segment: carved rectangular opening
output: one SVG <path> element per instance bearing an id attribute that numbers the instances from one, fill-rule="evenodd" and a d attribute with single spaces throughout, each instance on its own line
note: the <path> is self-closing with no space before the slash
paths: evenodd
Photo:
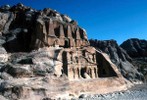
<path id="1" fill-rule="evenodd" d="M 67 76 L 68 75 L 68 71 L 67 64 L 68 63 L 67 60 L 67 52 L 65 51 L 63 51 L 62 56 L 63 68 L 63 74 L 64 72 Z"/>
<path id="2" fill-rule="evenodd" d="M 83 78 L 87 78 L 85 77 L 86 69 L 87 68 L 81 68 L 80 72 L 81 70 L 80 74 L 81 72 L 81 77 Z"/>
<path id="3" fill-rule="evenodd" d="M 65 42 L 64 48 L 69 48 L 70 47 L 70 43 L 69 39 L 66 39 Z"/>

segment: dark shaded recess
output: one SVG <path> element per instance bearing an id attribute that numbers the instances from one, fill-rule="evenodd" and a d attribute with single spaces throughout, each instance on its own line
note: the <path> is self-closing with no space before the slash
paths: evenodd
<path id="1" fill-rule="evenodd" d="M 62 56 L 63 69 L 63 73 L 67 75 L 68 75 L 67 62 L 68 64 L 67 59 L 67 52 L 65 51 L 63 51 Z"/>
<path id="2" fill-rule="evenodd" d="M 70 43 L 69 39 L 65 39 L 65 43 L 64 48 L 66 48 L 70 47 Z"/>
<path id="3" fill-rule="evenodd" d="M 20 64 L 33 64 L 32 58 L 25 58 L 27 59 L 23 59 L 18 62 Z"/>
<path id="4" fill-rule="evenodd" d="M 46 97 L 41 100 L 53 100 L 51 98 L 47 97 Z"/>
<path id="5" fill-rule="evenodd" d="M 60 27 L 58 27 L 54 29 L 55 34 L 59 39 L 60 35 Z"/>
<path id="6" fill-rule="evenodd" d="M 67 36 L 67 25 L 65 25 L 64 28 L 64 34 L 66 38 Z M 65 26 L 66 26 L 66 27 L 65 28 Z"/>
<path id="7" fill-rule="evenodd" d="M 86 78 L 84 74 L 86 73 L 86 68 L 81 68 L 81 76 L 84 78 Z"/>
<path id="8" fill-rule="evenodd" d="M 86 55 L 85 54 L 86 50 L 82 50 L 82 54 L 85 58 Z"/>
<path id="9" fill-rule="evenodd" d="M 6 35 L 6 40 L 7 42 L 3 45 L 7 52 L 13 53 L 16 52 L 29 52 L 35 48 L 31 48 L 30 46 L 32 39 L 32 34 L 34 33 L 36 21 L 35 22 L 36 16 L 35 14 L 34 14 L 31 19 L 32 20 L 26 21 L 25 12 L 18 12 L 20 13 L 16 13 L 16 17 L 12 22 L 9 28 L 9 30 L 13 30 L 19 28 L 21 29 L 21 32 L 19 33 Z M 24 32 L 24 29 L 28 30 L 26 31 L 28 32 Z M 9 39 L 12 38 L 11 40 Z M 10 35 L 12 36 L 9 36 Z M 9 40 L 11 41 L 8 41 Z"/>
<path id="10" fill-rule="evenodd" d="M 14 13 L 16 17 L 12 22 L 9 28 L 11 29 L 9 30 L 14 29 L 20 27 L 24 27 L 25 22 L 26 24 L 25 15 L 25 11 L 20 11 L 18 12 L 14 12 Z"/>
<path id="11" fill-rule="evenodd" d="M 59 50 L 55 50 L 54 58 L 55 57 L 57 57 L 52 59 L 57 60 L 59 60 L 57 58 L 60 52 L 60 48 Z"/>
<path id="12" fill-rule="evenodd" d="M 79 27 L 79 31 L 81 39 L 84 39 L 84 34 L 82 33 L 84 33 L 82 29 L 80 28 Z"/>
<path id="13" fill-rule="evenodd" d="M 31 35 L 28 33 L 24 33 L 22 32 L 20 33 L 15 36 L 14 35 L 14 39 L 13 39 L 10 41 L 8 41 L 3 45 L 7 52 L 12 52 L 10 53 L 17 52 L 30 52 L 31 51 L 30 47 L 31 39 Z M 13 37 L 9 37 L 9 38 L 13 38 Z"/>
<path id="14" fill-rule="evenodd" d="M 96 60 L 98 64 L 98 76 L 101 77 L 110 77 L 117 76 L 116 72 L 115 72 L 111 66 L 106 60 L 106 59 L 103 58 L 102 54 L 96 52 Z"/>

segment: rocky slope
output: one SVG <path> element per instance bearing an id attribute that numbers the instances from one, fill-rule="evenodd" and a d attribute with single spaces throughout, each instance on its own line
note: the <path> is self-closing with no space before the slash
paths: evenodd
<path id="1" fill-rule="evenodd" d="M 110 57 L 111 61 L 115 64 L 116 64 L 119 70 L 125 78 L 126 78 L 133 82 L 134 80 L 134 82 L 138 80 L 143 80 L 143 75 L 137 71 L 137 69 L 132 63 L 132 58 L 127 54 L 125 50 L 120 47 L 115 40 L 107 40 L 103 41 L 97 40 L 90 40 L 90 45 L 94 47 L 99 50 L 99 49 L 103 52 L 107 53 Z"/>
<path id="2" fill-rule="evenodd" d="M 124 42 L 120 45 L 124 50 L 126 50 L 129 55 L 134 58 L 139 57 L 147 57 L 147 40 L 140 40 L 136 38 L 131 38 L 133 39 L 129 39 Z"/>
<path id="3" fill-rule="evenodd" d="M 128 85 L 133 85 L 123 77 L 119 71 L 116 65 L 113 64 L 107 54 L 101 52 L 90 46 L 89 42 L 87 38 L 86 31 L 82 28 L 78 26 L 77 22 L 73 20 L 69 17 L 58 12 L 54 10 L 46 8 L 42 10 L 36 10 L 19 3 L 11 7 L 7 5 L 0 7 L 0 94 L 0 98 L 5 98 L 11 100 L 37 100 L 60 99 L 69 99 L 78 96 L 82 93 L 87 93 L 91 94 L 100 93 L 105 93 L 127 89 Z"/>
<path id="4" fill-rule="evenodd" d="M 142 72 L 145 77 L 146 81 L 147 79 L 147 40 L 143 40 L 135 38 L 131 38 L 133 39 L 129 39 L 124 42 L 120 45 L 124 50 L 126 50 L 129 55 L 133 58 L 132 63 L 140 72 Z"/>

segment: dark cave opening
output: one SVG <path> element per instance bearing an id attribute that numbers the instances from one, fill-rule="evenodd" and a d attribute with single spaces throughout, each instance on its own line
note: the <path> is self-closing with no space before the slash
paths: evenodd
<path id="1" fill-rule="evenodd" d="M 67 64 L 68 63 L 67 60 L 67 52 L 65 51 L 63 51 L 62 56 L 63 68 L 63 73 L 67 75 L 68 75 L 68 71 Z"/>
<path id="2" fill-rule="evenodd" d="M 86 78 L 84 74 L 86 73 L 86 68 L 81 68 L 81 72 L 80 72 L 82 77 L 85 78 Z"/>
<path id="3" fill-rule="evenodd" d="M 30 47 L 32 40 L 32 34 L 36 31 L 34 31 L 36 28 L 36 14 L 38 13 L 34 13 L 30 16 L 32 17 L 27 18 L 29 17 L 26 15 L 29 10 L 30 12 L 30 9 L 23 10 L 19 9 L 21 11 L 15 12 L 13 12 L 14 16 L 13 20 L 8 27 L 8 28 L 7 32 L 2 35 L 6 38 L 6 42 L 7 43 L 3 44 L 3 46 L 6 50 L 6 51 L 11 53 L 18 52 L 29 52 L 34 49 L 31 47 Z"/>
<path id="4" fill-rule="evenodd" d="M 3 44 L 3 46 L 7 52 L 13 53 L 16 52 L 30 52 L 31 50 L 30 46 L 31 42 L 31 33 L 27 32 L 29 33 L 26 33 L 22 31 L 20 33 L 16 34 L 7 34 L 6 37 L 6 42 L 7 43 Z"/>
<path id="5" fill-rule="evenodd" d="M 117 76 L 116 72 L 114 70 L 111 66 L 109 62 L 107 61 L 105 60 L 107 59 L 103 59 L 105 58 L 101 55 L 103 54 L 97 53 L 96 52 L 97 57 L 96 55 L 96 60 L 98 64 L 98 76 L 101 77 L 112 77 Z"/>
<path id="6" fill-rule="evenodd" d="M 70 42 L 67 38 L 67 40 L 65 40 L 65 43 L 64 48 L 66 48 L 70 47 Z"/>

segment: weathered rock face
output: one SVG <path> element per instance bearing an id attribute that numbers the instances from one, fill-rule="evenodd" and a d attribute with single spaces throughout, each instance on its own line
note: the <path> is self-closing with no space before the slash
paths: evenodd
<path id="1" fill-rule="evenodd" d="M 136 38 L 131 38 L 133 39 L 129 39 L 122 43 L 120 46 L 127 51 L 128 54 L 132 57 L 147 57 L 147 40 L 140 40 Z"/>
<path id="2" fill-rule="evenodd" d="M 85 46 L 88 45 L 88 42 L 86 34 L 84 30 L 76 25 L 75 25 L 71 23 L 65 23 L 62 19 L 62 18 L 59 13 L 55 12 L 52 13 L 55 14 L 54 17 L 49 14 L 51 11 L 50 9 L 46 9 L 48 13 L 47 14 L 44 12 L 39 12 L 42 14 L 39 14 L 36 20 L 37 20 L 36 25 L 36 31 L 33 35 L 34 40 L 32 42 L 32 47 L 34 48 L 38 48 L 46 46 L 52 46 L 59 45 L 61 47 L 70 48 L 68 47 L 73 47 L 77 46 L 77 47 L 81 46 Z M 58 18 L 55 17 L 59 16 L 60 17 L 60 21 Z M 54 18 L 56 19 L 53 19 Z M 34 46 L 36 47 L 33 47 Z"/>
<path id="3" fill-rule="evenodd" d="M 143 75 L 137 71 L 137 69 L 132 63 L 132 58 L 130 58 L 130 57 L 126 52 L 126 51 L 119 46 L 118 45 L 116 41 L 114 40 L 107 40 L 103 41 L 95 40 L 90 40 L 90 45 L 96 48 L 97 49 L 99 49 L 108 54 L 112 62 L 116 65 L 117 65 L 117 66 L 119 70 L 125 78 L 129 79 L 131 81 L 143 80 Z"/>
<path id="4" fill-rule="evenodd" d="M 89 45 L 87 38 L 87 36 L 85 30 L 81 28 L 77 25 L 75 21 L 71 20 L 67 16 L 59 14 L 58 12 L 51 9 L 47 9 L 47 8 L 42 11 L 37 11 L 29 7 L 23 6 L 25 5 L 18 4 L 18 5 L 8 8 L 10 9 L 2 8 L 0 9 L 1 13 L 0 14 L 1 19 L 0 24 L 0 31 L 6 38 L 6 42 L 4 45 L 7 51 L 10 52 L 28 51 L 48 46 L 53 46 L 58 45 L 61 47 L 66 47 L 64 48 L 72 47 L 76 47 Z"/>
<path id="5" fill-rule="evenodd" d="M 106 54 L 101 52 L 90 46 L 87 38 L 86 31 L 78 26 L 77 22 L 71 19 L 67 16 L 59 13 L 51 9 L 45 9 L 40 11 L 27 7 L 22 4 L 18 4 L 15 6 L 11 7 L 7 5 L 0 8 L 0 72 L 0 94 L 5 98 L 13 100 L 17 99 L 30 100 L 37 100 L 58 99 L 66 99 L 70 97 L 74 97 L 79 95 L 82 93 L 105 93 L 128 88 L 126 84 L 130 84 L 127 80 L 123 78 L 116 65 L 113 64 L 110 59 Z M 104 88 L 109 88 L 106 92 Z"/>
<path id="6" fill-rule="evenodd" d="M 95 50 L 93 47 L 73 48 L 71 49 L 67 48 L 65 49 L 57 47 L 49 47 L 45 48 L 40 48 L 39 50 L 33 51 L 29 53 L 13 53 L 9 56 L 9 60 L 5 63 L 0 62 L 0 73 L 1 83 L 0 88 L 1 86 L 0 94 L 9 99 L 24 99 L 28 100 L 32 99 L 39 100 L 45 98 L 63 98 L 63 99 L 77 96 L 81 94 L 80 90 L 83 93 L 89 92 L 90 93 L 105 93 L 110 92 L 112 87 L 115 92 L 119 86 L 119 90 L 124 89 L 126 82 L 130 83 L 125 80 L 117 69 L 117 67 L 110 61 L 108 56 L 105 54 Z M 111 87 L 108 91 L 102 91 L 106 89 L 103 88 L 108 88 Z"/>
<path id="7" fill-rule="evenodd" d="M 132 63 L 135 67 L 136 66 L 137 69 L 141 72 L 142 72 L 146 80 L 147 80 L 147 40 L 142 40 L 135 38 L 137 39 L 129 39 L 124 42 L 120 45 L 123 49 L 127 51 L 127 52 L 133 59 Z"/>

